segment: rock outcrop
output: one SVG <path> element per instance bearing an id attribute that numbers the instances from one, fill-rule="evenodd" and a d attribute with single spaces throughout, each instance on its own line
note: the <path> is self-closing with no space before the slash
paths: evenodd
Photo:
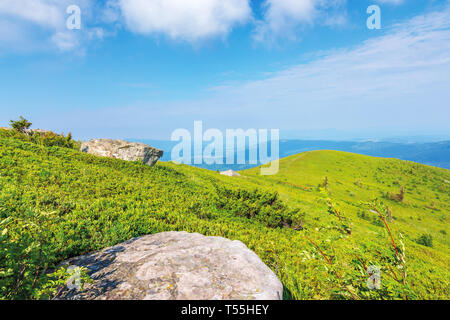
<path id="1" fill-rule="evenodd" d="M 230 169 L 230 170 L 220 172 L 221 175 L 224 175 L 232 177 L 236 177 L 241 176 L 240 174 Z"/>
<path id="2" fill-rule="evenodd" d="M 65 262 L 66 265 L 87 267 L 94 283 L 86 285 L 82 292 L 66 289 L 58 299 L 93 299 L 108 300 L 131 299 L 136 300 L 151 299 L 163 300 L 170 299 L 183 300 L 236 299 L 240 300 L 255 299 L 282 299 L 283 287 L 276 275 L 269 269 L 255 253 L 251 251 L 240 241 L 233 241 L 219 237 L 207 237 L 197 233 L 177 232 L 165 232 L 132 239 L 121 244 L 90 254 L 71 259 Z"/>
<path id="3" fill-rule="evenodd" d="M 93 139 L 88 142 L 81 143 L 81 151 L 99 156 L 102 156 L 116 158 L 128 161 L 140 161 L 151 166 L 155 164 L 163 154 L 163 151 L 142 143 L 128 142 L 123 140 L 103 139 Z"/>

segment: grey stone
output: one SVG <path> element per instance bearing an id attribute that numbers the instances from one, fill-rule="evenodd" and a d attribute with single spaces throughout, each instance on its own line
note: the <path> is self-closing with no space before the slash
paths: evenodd
<path id="1" fill-rule="evenodd" d="M 116 300 L 126 299 L 141 300 L 186 300 L 235 299 L 240 300 L 257 299 L 282 299 L 283 287 L 276 275 L 266 266 L 258 256 L 239 241 L 233 241 L 220 237 L 208 237 L 197 233 L 177 232 L 165 232 L 136 238 L 100 251 L 71 259 L 65 262 L 66 265 L 85 266 L 95 283 L 87 284 L 80 293 L 75 289 L 63 291 L 58 299 L 83 299 Z"/>
<path id="2" fill-rule="evenodd" d="M 163 154 L 163 151 L 142 143 L 132 142 L 128 142 L 123 140 L 105 139 L 93 139 L 88 142 L 83 142 L 81 146 L 81 151 L 99 156 L 110 157 L 130 161 L 140 161 L 151 166 L 155 164 Z"/>

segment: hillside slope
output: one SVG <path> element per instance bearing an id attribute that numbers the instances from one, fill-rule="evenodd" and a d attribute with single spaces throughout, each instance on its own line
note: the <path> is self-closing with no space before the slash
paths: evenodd
<path id="1" fill-rule="evenodd" d="M 64 259 L 115 244 L 136 236 L 170 230 L 181 230 L 241 240 L 251 249 L 279 276 L 285 287 L 285 298 L 304 299 L 356 299 L 425 298 L 448 299 L 449 261 L 448 220 L 450 171 L 397 160 L 380 159 L 339 152 L 310 152 L 282 159 L 279 176 L 259 177 L 257 168 L 242 172 L 243 177 L 226 177 L 210 171 L 171 163 L 159 163 L 151 168 L 142 164 L 97 157 L 66 148 L 41 146 L 0 133 L 0 299 L 40 297 L 38 293 L 50 280 L 43 272 Z M 404 251 L 398 243 L 398 250 L 406 253 L 406 280 L 403 284 L 400 269 L 389 271 L 392 266 L 398 267 L 386 228 L 371 210 L 371 205 L 359 203 L 382 197 L 386 191 L 397 192 L 401 183 L 406 189 L 404 202 L 383 199 L 392 212 L 393 222 L 389 222 L 395 241 L 399 243 L 399 233 L 403 234 Z M 381 266 L 382 290 L 368 290 L 366 283 L 368 276 L 364 268 L 372 264 Z M 423 233 L 432 235 L 432 248 L 416 242 Z M 329 203 L 342 212 L 346 225 L 329 212 Z M 328 176 L 328 189 L 316 187 Z"/>

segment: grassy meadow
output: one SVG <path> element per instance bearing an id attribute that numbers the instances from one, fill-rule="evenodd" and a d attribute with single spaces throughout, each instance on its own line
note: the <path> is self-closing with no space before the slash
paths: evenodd
<path id="1" fill-rule="evenodd" d="M 384 159 L 333 151 L 314 151 L 291 156 L 280 161 L 280 172 L 273 176 L 261 176 L 258 168 L 241 171 L 242 177 L 221 176 L 217 172 L 160 161 L 152 168 L 142 164 L 84 154 L 77 150 L 77 146 L 34 141 L 5 130 L 0 130 L 0 299 L 50 299 L 54 294 L 58 284 L 52 271 L 65 259 L 116 244 L 137 236 L 171 230 L 181 230 L 240 240 L 256 253 L 279 277 L 285 288 L 284 299 L 449 299 L 449 265 L 450 171 L 395 159 Z M 366 269 L 371 266 L 379 266 L 381 278 L 379 290 L 370 290 L 367 284 L 369 276 Z"/>

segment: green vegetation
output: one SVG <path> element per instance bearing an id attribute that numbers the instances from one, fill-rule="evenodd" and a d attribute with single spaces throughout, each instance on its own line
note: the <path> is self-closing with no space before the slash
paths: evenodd
<path id="1" fill-rule="evenodd" d="M 65 259 L 116 244 L 140 235 L 172 230 L 182 230 L 223 237 L 244 242 L 251 249 L 278 275 L 285 287 L 285 298 L 300 299 L 449 299 L 449 241 L 448 236 L 450 195 L 448 191 L 450 171 L 393 159 L 383 159 L 332 151 L 307 152 L 280 160 L 280 173 L 273 176 L 260 176 L 258 168 L 242 171 L 242 177 L 225 177 L 214 172 L 183 165 L 159 162 L 153 167 L 133 162 L 97 157 L 79 152 L 73 145 L 49 144 L 17 132 L 0 130 L 0 299 L 52 298 L 66 278 L 57 264 Z M 381 285 L 379 290 L 368 290 L 368 270 L 371 265 L 380 267 Z M 401 200 L 390 195 L 397 195 L 403 192 Z M 425 234 L 426 242 L 419 241 Z"/>
<path id="2" fill-rule="evenodd" d="M 20 115 L 20 120 L 14 121 L 16 120 L 10 120 L 11 127 L 15 130 L 24 134 L 25 130 L 29 129 L 32 124 L 32 123 L 27 120 L 21 116 Z"/>
<path id="3" fill-rule="evenodd" d="M 432 235 L 430 234 L 423 234 L 417 239 L 417 243 L 428 247 L 433 247 Z"/>
<path id="4" fill-rule="evenodd" d="M 80 147 L 80 143 L 73 140 L 70 131 L 66 136 L 63 134 L 57 134 L 53 132 L 49 131 L 37 131 L 29 129 L 32 124 L 22 117 L 20 117 L 22 120 L 16 121 L 11 120 L 11 126 L 13 130 L 2 130 L 1 135 L 5 137 L 12 137 L 18 139 L 35 143 L 40 145 L 49 147 L 52 146 L 57 146 L 66 148 L 79 149 Z"/>

